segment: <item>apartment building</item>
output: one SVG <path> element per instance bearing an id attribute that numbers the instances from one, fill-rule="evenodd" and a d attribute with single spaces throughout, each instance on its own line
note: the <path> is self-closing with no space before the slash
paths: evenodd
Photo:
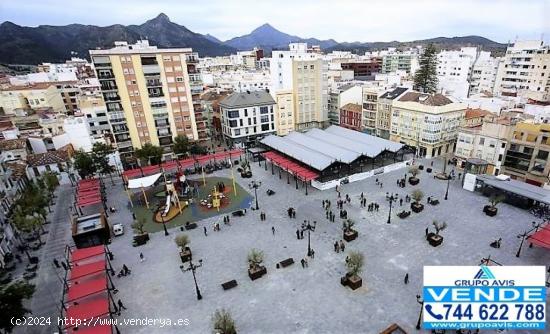
<path id="1" fill-rule="evenodd" d="M 397 87 L 384 93 L 378 98 L 377 103 L 376 132 L 376 136 L 386 139 L 390 139 L 391 123 L 391 117 L 392 113 L 391 111 L 392 105 L 394 100 L 398 98 L 408 91 L 408 88 L 401 87 Z"/>
<path id="2" fill-rule="evenodd" d="M 328 120 L 331 125 L 340 125 L 340 109 L 345 105 L 350 103 L 355 104 L 361 104 L 362 100 L 362 86 L 355 84 L 347 84 L 336 88 L 330 91 L 329 95 L 328 106 Z"/>
<path id="3" fill-rule="evenodd" d="M 550 172 L 550 162 L 549 158 L 550 150 L 550 124 L 542 124 L 523 122 L 518 122 L 509 136 L 501 172 L 511 176 L 511 178 L 520 180 L 534 185 L 541 186 L 549 183 L 548 176 Z"/>
<path id="4" fill-rule="evenodd" d="M 493 93 L 494 88 L 499 65 L 501 60 L 498 58 L 491 57 L 490 52 L 482 51 L 478 51 L 478 56 L 474 63 L 470 76 L 470 84 L 468 97 L 485 92 Z"/>
<path id="5" fill-rule="evenodd" d="M 80 107 L 80 113 L 86 118 L 90 131 L 91 136 L 97 139 L 102 138 L 107 139 L 107 143 L 114 143 L 114 139 L 112 135 L 111 125 L 109 122 L 107 107 L 100 93 L 95 95 L 83 95 L 78 97 L 78 104 Z"/>
<path id="6" fill-rule="evenodd" d="M 372 135 L 376 135 L 376 127 L 378 115 L 377 111 L 378 109 L 378 97 L 381 91 L 381 88 L 367 87 L 363 87 L 362 94 L 362 102 L 361 125 L 361 130 L 367 133 Z"/>
<path id="7" fill-rule="evenodd" d="M 358 131 L 362 131 L 362 117 L 363 111 L 361 105 L 352 103 L 349 103 L 340 108 L 340 126 L 346 128 Z"/>
<path id="8" fill-rule="evenodd" d="M 454 102 L 448 98 L 440 94 L 427 94 L 411 91 L 401 96 L 398 100 L 393 101 L 392 108 L 390 139 L 407 145 L 416 148 L 418 156 L 429 158 L 439 156 L 447 153 L 454 152 L 459 127 L 461 120 L 464 116 L 466 107 L 463 104 Z"/>
<path id="9" fill-rule="evenodd" d="M 414 73 L 418 67 L 418 54 L 414 52 L 410 51 L 397 51 L 393 48 L 389 48 L 387 53 L 383 55 L 382 62 L 381 73 L 391 73 L 399 71 L 404 71 L 408 74 L 414 74 Z"/>
<path id="10" fill-rule="evenodd" d="M 550 46 L 544 45 L 543 41 L 518 41 L 508 47 L 505 55 L 499 66 L 494 89 L 495 95 L 504 96 L 521 96 L 532 100 L 538 102 L 546 103 L 550 102 Z"/>
<path id="11" fill-rule="evenodd" d="M 295 130 L 295 126 L 294 121 L 295 121 L 294 110 L 294 93 L 290 90 L 280 90 L 275 95 L 275 100 L 276 104 L 275 109 L 275 114 L 277 135 L 282 136 L 286 135 Z"/>
<path id="12" fill-rule="evenodd" d="M 51 108 L 54 112 L 63 113 L 67 111 L 64 100 L 59 90 L 54 82 L 44 82 L 42 83 L 31 84 L 20 86 L 9 86 L 1 90 L 0 91 L 0 107 L 6 115 L 15 115 L 17 110 L 34 110 L 47 108 Z"/>
<path id="13" fill-rule="evenodd" d="M 328 66 L 326 62 L 322 59 L 321 55 L 308 48 L 306 43 L 289 43 L 289 51 L 272 51 L 272 58 L 270 62 L 271 84 L 271 91 L 274 97 L 280 91 L 292 90 L 294 105 L 294 130 L 303 131 L 312 128 L 320 128 L 328 123 L 328 101 L 327 74 Z"/>
<path id="14" fill-rule="evenodd" d="M 236 145 L 245 145 L 247 142 L 262 138 L 267 135 L 276 133 L 275 124 L 275 108 L 276 102 L 268 92 L 262 91 L 254 92 L 234 93 L 221 100 L 220 104 L 222 119 L 222 127 L 224 135 L 229 144 Z"/>
<path id="15" fill-rule="evenodd" d="M 196 65 L 199 57 L 189 48 L 181 48 L 159 49 L 155 46 L 150 46 L 147 40 L 142 40 L 133 45 L 123 42 L 115 42 L 115 47 L 107 50 L 89 50 L 97 73 L 116 145 L 121 155 L 127 156 L 147 143 L 163 147 L 166 155 L 170 155 L 173 138 L 179 135 L 185 136 L 192 140 L 207 140 L 205 120 L 201 111 L 199 95 L 202 91 L 202 85 Z"/>
<path id="16" fill-rule="evenodd" d="M 486 173 L 493 175 L 497 175 L 501 173 L 504 156 L 509 136 L 514 128 L 515 122 L 513 118 L 506 116 L 499 116 L 492 114 L 484 116 L 481 124 L 461 126 L 458 132 L 458 136 L 455 153 L 459 165 L 463 166 L 466 160 L 470 158 L 476 158 L 485 160 L 488 164 Z"/>
<path id="17" fill-rule="evenodd" d="M 342 70 L 352 70 L 355 78 L 360 77 L 370 77 L 378 73 L 381 73 L 383 60 L 382 57 L 373 57 L 372 59 L 361 61 L 358 60 L 350 62 L 343 62 L 340 64 Z"/>

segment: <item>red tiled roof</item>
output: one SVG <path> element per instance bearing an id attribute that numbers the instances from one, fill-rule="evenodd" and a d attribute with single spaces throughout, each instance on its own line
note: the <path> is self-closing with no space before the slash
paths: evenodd
<path id="1" fill-rule="evenodd" d="M 361 105 L 356 104 L 352 103 L 349 103 L 341 107 L 342 110 L 346 110 L 351 111 L 357 113 L 358 113 L 362 112 L 362 108 Z"/>
<path id="2" fill-rule="evenodd" d="M 26 148 L 26 139 L 10 139 L 8 140 L 4 140 L 0 141 L 0 151 L 6 151 L 18 149 L 22 149 Z"/>
<path id="3" fill-rule="evenodd" d="M 493 114 L 492 113 L 486 110 L 485 110 L 478 108 L 467 108 L 465 114 L 465 119 L 475 118 L 482 117 L 489 115 Z"/>
<path id="4" fill-rule="evenodd" d="M 27 156 L 27 162 L 30 167 L 41 166 L 53 164 L 61 163 L 65 162 L 69 160 L 69 154 L 67 150 L 59 150 L 55 151 L 49 151 L 44 153 L 34 154 Z"/>

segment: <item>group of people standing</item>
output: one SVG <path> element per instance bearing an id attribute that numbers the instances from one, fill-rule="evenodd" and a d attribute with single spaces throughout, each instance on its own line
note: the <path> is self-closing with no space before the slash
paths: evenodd
<path id="1" fill-rule="evenodd" d="M 287 209 L 287 213 L 289 218 L 294 218 L 295 220 L 296 216 L 296 210 L 294 208 L 290 207 Z"/>
<path id="2" fill-rule="evenodd" d="M 339 240 L 341 241 L 335 241 L 334 246 L 334 251 L 337 253 L 342 252 L 342 254 L 345 250 L 345 245 L 343 241 L 344 240 Z"/>

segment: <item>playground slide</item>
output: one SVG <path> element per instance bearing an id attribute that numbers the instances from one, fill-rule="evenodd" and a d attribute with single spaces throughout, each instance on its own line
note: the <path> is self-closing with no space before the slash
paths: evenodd
<path id="1" fill-rule="evenodd" d="M 165 217 L 168 213 L 170 209 L 171 203 L 171 197 L 169 193 L 166 198 L 165 208 L 163 213 L 162 214 L 163 217 Z"/>

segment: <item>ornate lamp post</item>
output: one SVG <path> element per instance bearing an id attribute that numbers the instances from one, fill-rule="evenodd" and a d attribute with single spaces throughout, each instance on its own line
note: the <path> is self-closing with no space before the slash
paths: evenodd
<path id="1" fill-rule="evenodd" d="M 161 219 L 163 226 L 165 236 L 168 236 L 169 234 L 169 233 L 166 226 L 164 218 L 162 211 L 163 203 L 161 202 L 160 201 L 157 207 L 157 213 L 161 218 Z"/>
<path id="2" fill-rule="evenodd" d="M 421 329 L 421 324 L 423 309 L 424 300 L 422 299 L 420 295 L 416 295 L 417 302 L 421 305 L 420 311 L 418 319 L 416 326 L 416 329 L 419 330 Z"/>
<path id="3" fill-rule="evenodd" d="M 388 217 L 387 224 L 391 224 L 391 216 L 392 206 L 393 202 L 397 200 L 396 196 L 395 198 L 393 192 L 390 197 L 388 199 L 390 204 L 389 209 L 389 213 Z"/>
<path id="4" fill-rule="evenodd" d="M 261 185 L 261 181 L 253 181 L 249 183 L 249 188 L 254 189 L 255 197 L 255 209 L 258 210 L 259 210 L 258 198 L 257 194 L 257 190 Z"/>
<path id="5" fill-rule="evenodd" d="M 187 271 L 191 271 L 192 273 L 196 289 L 197 299 L 200 300 L 202 299 L 202 296 L 199 289 L 197 282 L 195 273 L 196 269 L 202 266 L 202 259 L 199 259 L 199 264 L 197 265 L 194 264 L 191 259 L 189 263 L 189 267 L 188 268 L 184 268 L 184 264 L 180 266 L 180 270 L 184 273 Z"/>
<path id="6" fill-rule="evenodd" d="M 311 221 L 307 221 L 307 223 L 303 223 L 301 227 L 302 229 L 302 231 L 307 231 L 308 233 L 308 250 L 307 255 L 310 256 L 311 254 L 310 234 L 310 232 L 314 232 L 316 227 L 316 221 L 314 221 L 313 225 L 309 222 Z"/>

